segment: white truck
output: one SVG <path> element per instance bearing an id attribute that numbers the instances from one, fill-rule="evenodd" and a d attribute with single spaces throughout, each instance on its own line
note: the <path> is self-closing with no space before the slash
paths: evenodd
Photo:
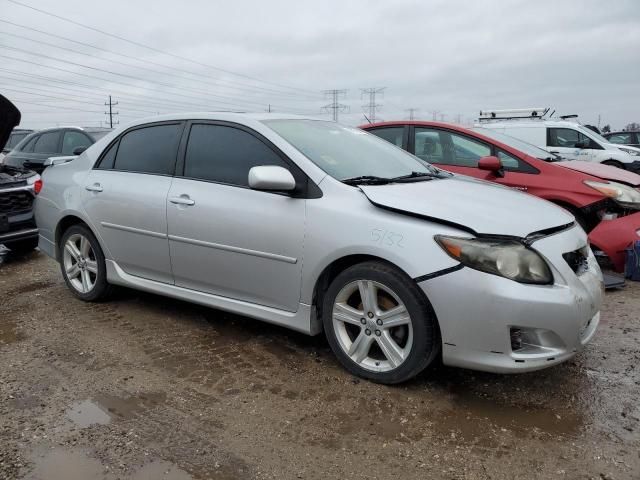
<path id="1" fill-rule="evenodd" d="M 636 147 L 616 145 L 611 143 L 596 132 L 574 121 L 569 121 L 567 117 L 554 118 L 546 116 L 549 108 L 531 108 L 529 109 L 495 110 L 481 111 L 478 126 L 493 129 L 540 147 L 567 160 L 579 160 L 605 164 L 628 170 L 640 174 L 640 149 Z"/>

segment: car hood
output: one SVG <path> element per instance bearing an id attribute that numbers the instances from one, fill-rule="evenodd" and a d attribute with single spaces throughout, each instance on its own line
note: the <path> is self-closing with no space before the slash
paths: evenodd
<path id="1" fill-rule="evenodd" d="M 623 169 L 604 164 L 575 160 L 577 161 L 568 161 L 554 162 L 553 164 L 594 176 L 602 179 L 626 184 L 637 187 L 640 186 L 640 175 L 634 173 Z"/>
<path id="2" fill-rule="evenodd" d="M 0 96 L 0 150 L 2 150 L 6 144 L 13 129 L 15 127 L 20 123 L 21 118 L 21 114 L 17 107 L 11 103 L 8 99 L 1 95 Z"/>
<path id="3" fill-rule="evenodd" d="M 503 186 L 456 175 L 446 179 L 436 179 L 427 181 L 381 185 L 361 185 L 360 188 L 371 202 L 379 207 L 432 219 L 439 222 L 472 231 L 476 234 L 485 234 L 515 236 L 523 238 L 532 233 L 569 224 L 574 221 L 573 216 L 564 210 L 544 200 Z"/>

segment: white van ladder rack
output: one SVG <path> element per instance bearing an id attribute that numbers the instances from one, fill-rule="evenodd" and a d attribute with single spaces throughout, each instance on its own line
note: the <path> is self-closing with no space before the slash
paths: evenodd
<path id="1" fill-rule="evenodd" d="M 484 110 L 479 112 L 479 122 L 485 122 L 495 120 L 529 119 L 540 119 L 546 115 L 549 112 L 550 108 L 530 108 L 514 109 L 492 110 Z"/>

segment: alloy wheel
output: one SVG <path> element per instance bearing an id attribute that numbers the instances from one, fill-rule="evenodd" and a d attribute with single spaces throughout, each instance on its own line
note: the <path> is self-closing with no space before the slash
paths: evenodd
<path id="1" fill-rule="evenodd" d="M 80 293 L 85 294 L 91 292 L 95 286 L 98 274 L 98 265 L 94 251 L 89 240 L 83 235 L 77 233 L 69 236 L 64 246 L 63 261 L 65 272 L 70 284 Z"/>
<path id="2" fill-rule="evenodd" d="M 413 342 L 413 329 L 410 315 L 406 307 L 395 292 L 383 284 L 368 280 L 357 280 L 344 286 L 337 295 L 333 305 L 332 322 L 339 345 L 349 358 L 359 366 L 369 371 L 382 372 L 393 370 L 399 367 L 408 358 Z"/>

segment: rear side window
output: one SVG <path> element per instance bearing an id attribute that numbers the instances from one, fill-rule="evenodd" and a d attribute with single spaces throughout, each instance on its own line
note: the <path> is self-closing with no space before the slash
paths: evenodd
<path id="1" fill-rule="evenodd" d="M 12 134 L 11 134 L 9 139 L 5 147 L 7 149 L 11 149 L 14 147 L 27 136 L 27 133 L 14 133 Z"/>
<path id="2" fill-rule="evenodd" d="M 156 125 L 137 129 L 124 134 L 120 140 L 113 168 L 117 170 L 144 173 L 167 175 L 172 175 L 174 171 L 178 146 L 182 130 L 182 124 L 171 124 L 167 125 Z M 99 168 L 104 168 L 103 164 L 106 158 L 103 158 Z"/>
<path id="3" fill-rule="evenodd" d="M 34 136 L 27 140 L 25 144 L 20 147 L 19 151 L 24 152 L 31 152 L 33 151 L 33 147 L 35 143 L 39 137 L 39 135 L 34 135 Z"/>
<path id="4" fill-rule="evenodd" d="M 185 177 L 241 186 L 248 186 L 248 173 L 253 166 L 274 165 L 288 168 L 287 164 L 268 146 L 255 136 L 241 129 L 221 125 L 195 124 L 191 128 L 186 151 L 184 173 Z"/>
<path id="5" fill-rule="evenodd" d="M 33 153 L 58 153 L 58 149 L 60 136 L 60 131 L 54 132 L 47 132 L 40 135 L 35 142 L 33 149 Z"/>
<path id="6" fill-rule="evenodd" d="M 386 127 L 384 128 L 376 128 L 368 131 L 371 133 L 399 147 L 403 148 L 404 127 Z"/>
<path id="7" fill-rule="evenodd" d="M 89 147 L 93 142 L 88 136 L 83 133 L 76 131 L 68 131 L 64 133 L 62 151 L 62 155 L 72 155 L 74 150 L 78 147 Z"/>

